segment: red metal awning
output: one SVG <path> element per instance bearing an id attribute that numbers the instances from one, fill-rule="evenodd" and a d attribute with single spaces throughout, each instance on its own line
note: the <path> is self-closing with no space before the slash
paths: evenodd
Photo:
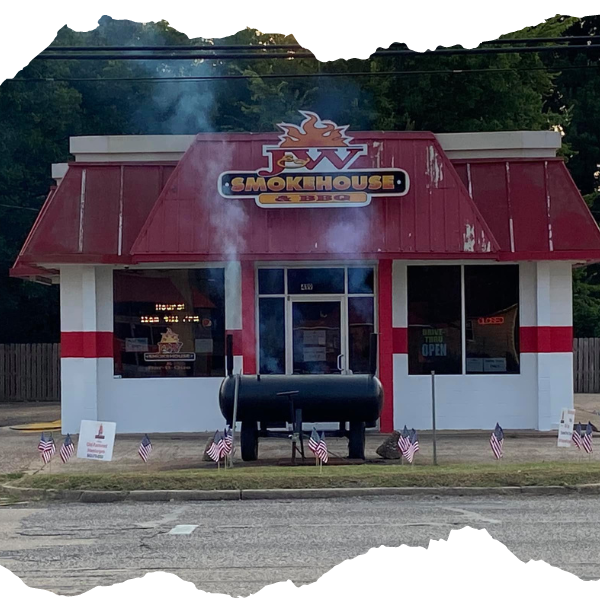
<path id="1" fill-rule="evenodd" d="M 220 173 L 229 170 L 256 170 L 267 165 L 261 146 L 278 141 L 275 134 L 200 134 L 179 163 L 71 164 L 60 186 L 51 191 L 11 272 L 15 276 L 28 276 L 41 266 L 76 263 L 111 264 L 237 259 L 259 260 L 278 259 L 300 260 L 374 258 L 422 259 L 429 260 L 486 258 L 506 261 L 529 260 L 570 260 L 580 262 L 600 260 L 600 231 L 561 159 L 521 159 L 449 160 L 432 133 L 408 132 L 353 133 L 356 142 L 368 145 L 368 153 L 353 164 L 353 169 L 402 168 L 410 175 L 410 189 L 404 197 L 376 197 L 369 206 L 345 208 L 307 208 L 263 209 L 248 199 L 225 199 L 218 194 L 217 183 Z"/>

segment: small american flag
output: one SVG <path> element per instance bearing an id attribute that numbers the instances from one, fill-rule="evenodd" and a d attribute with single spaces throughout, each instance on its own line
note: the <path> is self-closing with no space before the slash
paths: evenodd
<path id="1" fill-rule="evenodd" d="M 224 446 L 223 437 L 219 431 L 216 431 L 211 445 L 207 451 L 207 454 L 213 461 L 217 462 L 221 459 Z"/>
<path id="2" fill-rule="evenodd" d="M 403 456 L 404 456 L 408 449 L 409 443 L 409 431 L 405 425 L 404 428 L 399 438 L 398 442 L 398 446 Z"/>
<path id="3" fill-rule="evenodd" d="M 55 443 L 52 436 L 48 439 L 44 436 L 46 435 L 42 433 L 42 435 L 38 447 L 42 459 L 45 464 L 48 464 L 54 455 L 56 451 Z"/>
<path id="4" fill-rule="evenodd" d="M 325 441 L 325 435 L 323 431 L 318 447 L 317 452 L 318 452 L 317 456 L 320 458 L 323 463 L 328 463 L 328 452 L 327 445 Z"/>
<path id="5" fill-rule="evenodd" d="M 411 429 L 408 439 L 408 446 L 406 451 L 403 456 L 408 460 L 408 462 L 412 464 L 415 455 L 419 450 L 419 445 L 418 436 L 417 432 L 413 429 Z"/>
<path id="6" fill-rule="evenodd" d="M 582 432 L 581 423 L 579 423 L 579 424 L 575 426 L 572 436 L 572 441 L 577 448 L 580 449 L 582 448 Z"/>
<path id="7" fill-rule="evenodd" d="M 313 428 L 308 444 L 309 448 L 316 458 L 320 459 L 325 464 L 328 460 L 328 452 L 326 443 L 324 437 L 324 433 L 320 437 L 315 428 Z"/>
<path id="8" fill-rule="evenodd" d="M 147 462 L 149 457 L 152 450 L 152 445 L 150 440 L 147 434 L 145 434 L 141 442 L 138 452 L 139 455 L 144 462 Z"/>
<path id="9" fill-rule="evenodd" d="M 315 456 L 317 455 L 317 451 L 320 443 L 320 438 L 314 426 L 308 442 L 308 446 L 311 451 Z"/>
<path id="10" fill-rule="evenodd" d="M 227 427 L 224 431 L 223 441 L 224 455 L 226 456 L 231 454 L 233 447 L 233 436 L 231 428 Z"/>
<path id="11" fill-rule="evenodd" d="M 72 441 L 70 434 L 68 434 L 63 442 L 60 452 L 60 456 L 63 463 L 67 463 L 75 451 L 75 447 Z"/>
<path id="12" fill-rule="evenodd" d="M 587 426 L 582 438 L 582 445 L 584 449 L 588 454 L 592 453 L 592 437 L 593 431 L 592 426 L 590 422 L 588 422 Z"/>
<path id="13" fill-rule="evenodd" d="M 504 435 L 503 430 L 497 422 L 495 429 L 491 434 L 490 443 L 493 453 L 496 459 L 502 458 L 503 454 L 503 447 Z"/>

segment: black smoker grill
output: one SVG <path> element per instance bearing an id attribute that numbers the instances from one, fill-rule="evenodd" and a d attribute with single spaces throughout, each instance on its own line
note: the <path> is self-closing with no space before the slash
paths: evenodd
<path id="1" fill-rule="evenodd" d="M 383 389 L 379 380 L 375 375 L 377 363 L 377 337 L 375 333 L 371 337 L 370 360 L 370 374 L 350 375 L 249 375 L 233 376 L 233 359 L 231 337 L 227 338 L 227 376 L 220 387 L 219 398 L 220 409 L 229 426 L 233 425 L 236 377 L 239 377 L 238 388 L 237 422 L 241 422 L 241 452 L 243 461 L 255 461 L 258 456 L 258 437 L 290 437 L 290 432 L 269 431 L 292 425 L 292 459 L 294 463 L 297 447 L 296 441 L 300 441 L 300 452 L 304 459 L 304 448 L 303 439 L 310 436 L 302 433 L 302 423 L 335 422 L 340 425 L 338 430 L 326 432 L 328 437 L 348 437 L 349 459 L 364 459 L 365 427 L 375 427 L 383 406 Z"/>

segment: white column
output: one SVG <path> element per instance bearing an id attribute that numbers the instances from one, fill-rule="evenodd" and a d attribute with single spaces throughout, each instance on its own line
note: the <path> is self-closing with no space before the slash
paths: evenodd
<path id="1" fill-rule="evenodd" d="M 573 408 L 573 365 L 572 352 L 543 351 L 536 353 L 537 381 L 538 429 L 542 431 L 557 429 L 562 408 Z M 535 293 L 536 327 L 541 328 L 553 328 L 572 327 L 572 267 L 570 263 L 544 261 L 535 263 Z"/>
<path id="2" fill-rule="evenodd" d="M 394 260 L 392 264 L 392 328 L 407 328 L 408 324 L 407 291 L 407 264 L 400 261 Z M 403 425 L 406 412 L 406 403 L 412 401 L 405 392 L 402 382 L 406 380 L 408 373 L 408 353 L 393 353 L 393 406 L 394 428 L 397 429 Z"/>
<path id="3" fill-rule="evenodd" d="M 574 408 L 573 354 L 571 342 L 568 352 L 554 352 L 546 356 L 549 363 L 550 385 L 551 427 L 557 430 L 562 408 Z M 572 291 L 572 267 L 571 263 L 555 262 L 551 264 L 550 293 L 551 302 L 550 315 L 550 323 L 552 327 L 567 327 L 572 328 L 573 322 Z"/>
<path id="4" fill-rule="evenodd" d="M 97 358 L 84 358 L 79 350 L 74 355 L 61 358 L 61 399 L 62 433 L 78 433 L 81 419 L 97 420 L 98 385 Z M 82 340 L 84 332 L 97 331 L 96 304 L 96 283 L 94 266 L 65 266 L 60 269 L 61 333 L 71 334 L 70 339 Z M 68 348 L 71 344 L 64 336 L 61 354 L 68 354 Z"/>
<path id="5" fill-rule="evenodd" d="M 226 264 L 224 276 L 225 280 L 225 328 L 227 332 L 233 334 L 234 338 L 234 373 L 242 373 L 243 359 L 241 352 L 242 314 L 241 270 L 241 263 L 238 261 L 232 261 Z"/>

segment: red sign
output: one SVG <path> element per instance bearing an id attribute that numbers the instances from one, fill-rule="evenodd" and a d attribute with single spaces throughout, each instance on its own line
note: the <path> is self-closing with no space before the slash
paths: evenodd
<path id="1" fill-rule="evenodd" d="M 480 317 L 477 321 L 479 325 L 496 325 L 503 324 L 504 322 L 504 317 L 498 316 L 500 317 Z"/>

